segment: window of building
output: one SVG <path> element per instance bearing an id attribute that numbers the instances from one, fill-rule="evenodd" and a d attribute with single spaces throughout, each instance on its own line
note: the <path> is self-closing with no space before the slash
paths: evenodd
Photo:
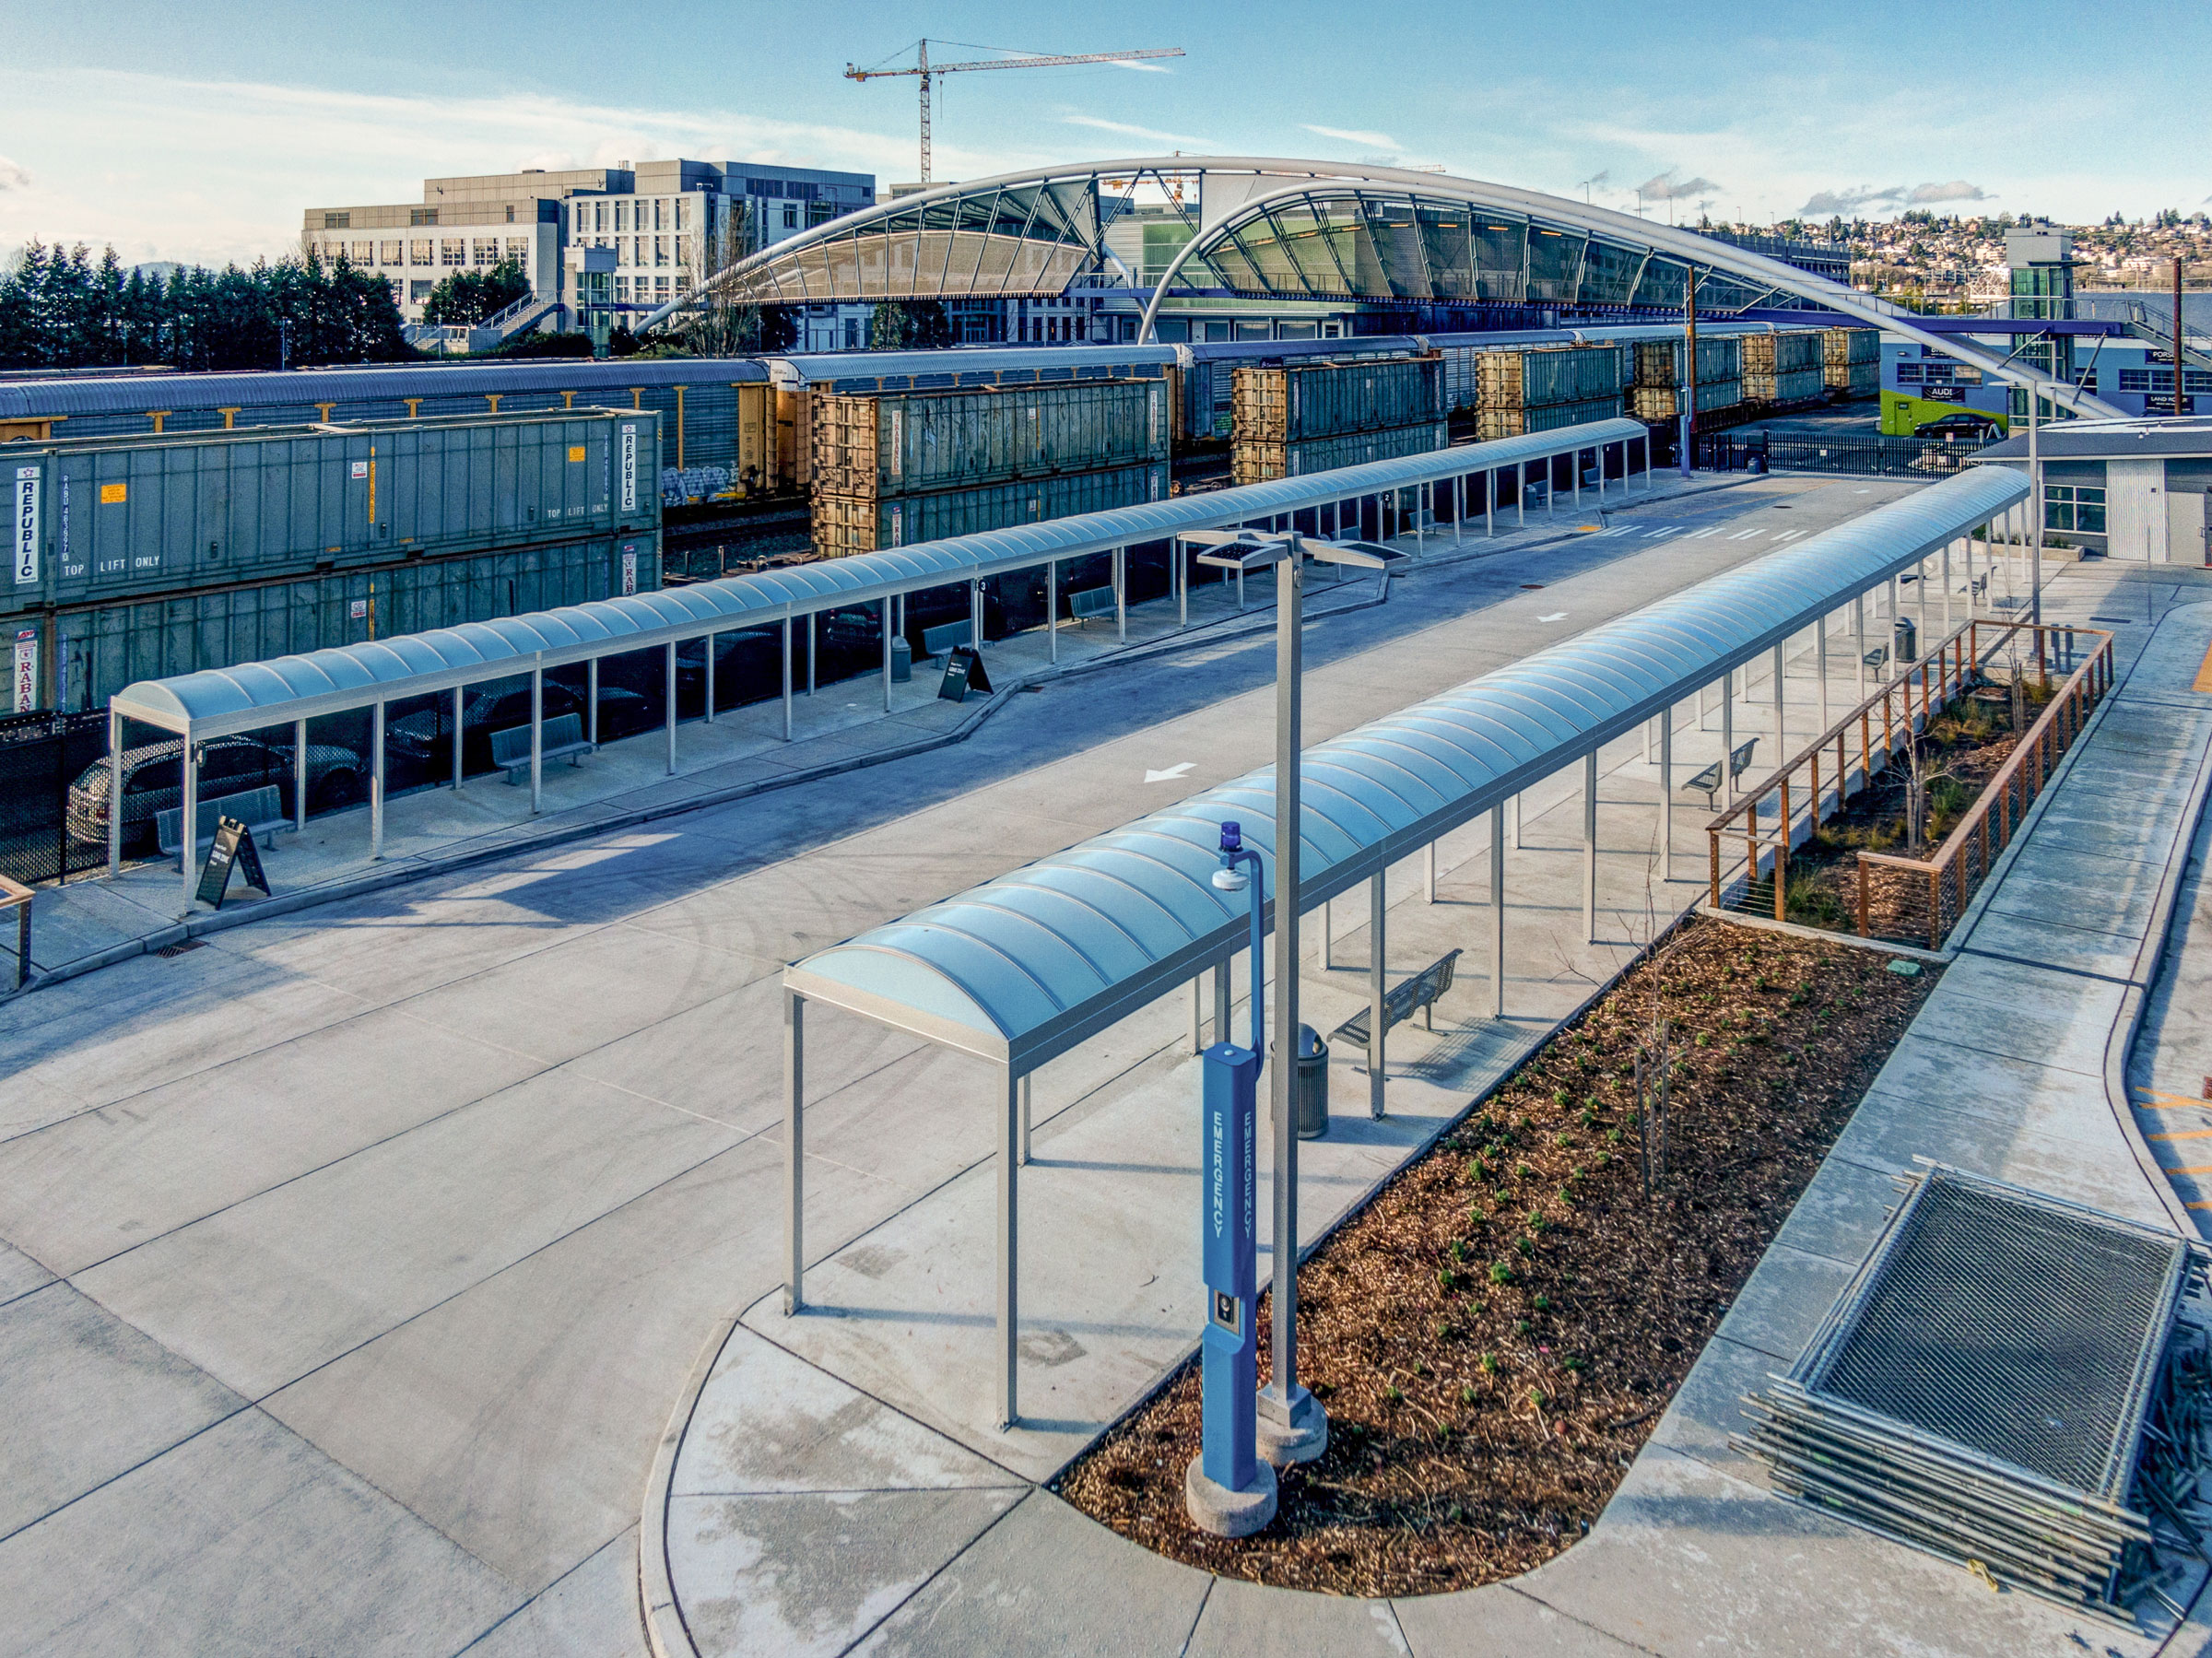
<path id="1" fill-rule="evenodd" d="M 433 241 L 426 239 L 411 241 L 409 244 L 409 265 L 429 266 L 435 263 Z"/>
<path id="2" fill-rule="evenodd" d="M 435 285 L 428 279 L 416 279 L 409 282 L 409 303 L 419 304 L 428 300 Z"/>
<path id="3" fill-rule="evenodd" d="M 594 231 L 605 232 L 608 228 L 608 217 L 606 204 L 594 204 L 593 210 Z"/>
<path id="4" fill-rule="evenodd" d="M 508 238 L 505 244 L 506 259 L 519 266 L 527 268 L 530 241 L 524 238 Z"/>
<path id="5" fill-rule="evenodd" d="M 2123 393 L 2162 395 L 2171 398 L 2173 389 L 2174 370 L 2171 364 L 2134 369 L 2122 369 L 2119 372 L 2119 390 Z M 2182 383 L 2185 394 L 2212 393 L 2212 371 L 2184 368 Z"/>
<path id="6" fill-rule="evenodd" d="M 2089 534 L 2106 533 L 2105 488 L 2101 487 L 2046 484 L 2045 529 Z"/>
<path id="7" fill-rule="evenodd" d="M 679 195 L 674 202 L 674 229 L 680 231 L 688 228 L 688 198 Z"/>
<path id="8" fill-rule="evenodd" d="M 478 238 L 474 240 L 473 253 L 473 263 L 479 266 L 491 266 L 499 264 L 500 245 L 497 238 Z"/>
<path id="9" fill-rule="evenodd" d="M 505 211 L 506 222 L 512 223 L 515 218 L 514 207 L 512 204 L 507 204 Z"/>
<path id="10" fill-rule="evenodd" d="M 667 209 L 668 204 L 664 198 L 654 198 L 653 205 L 653 227 L 656 231 L 666 229 Z"/>
<path id="11" fill-rule="evenodd" d="M 614 295 L 618 302 L 628 302 L 629 296 L 629 277 L 618 274 L 614 278 Z"/>
<path id="12" fill-rule="evenodd" d="M 410 227 L 433 226 L 439 223 L 439 210 L 434 207 L 414 207 L 409 209 L 409 223 Z"/>
<path id="13" fill-rule="evenodd" d="M 441 239 L 440 245 L 440 261 L 443 266 L 458 267 L 465 265 L 467 246 L 465 239 Z"/>
<path id="14" fill-rule="evenodd" d="M 653 239 L 653 265 L 661 266 L 667 265 L 670 262 L 670 239 L 665 236 L 657 236 Z"/>
<path id="15" fill-rule="evenodd" d="M 629 203 L 617 201 L 614 205 L 614 228 L 618 232 L 629 229 Z"/>
<path id="16" fill-rule="evenodd" d="M 806 208 L 807 224 L 811 228 L 827 222 L 836 215 L 833 204 L 824 201 L 809 202 Z"/>
<path id="17" fill-rule="evenodd" d="M 2077 383 L 2082 390 L 2092 394 L 2098 392 L 2098 375 L 2095 370 L 2084 370 L 2077 374 Z"/>
<path id="18" fill-rule="evenodd" d="M 657 300 L 665 302 L 671 297 L 671 284 L 669 276 L 662 276 L 654 278 L 655 295 Z"/>
<path id="19" fill-rule="evenodd" d="M 325 210 L 323 215 L 323 229 L 327 229 L 350 228 L 350 211 L 333 211 Z"/>
<path id="20" fill-rule="evenodd" d="M 350 262 L 357 266 L 365 266 L 374 263 L 374 242 L 370 241 L 359 241 L 349 243 L 348 253 Z"/>
<path id="21" fill-rule="evenodd" d="M 782 226 L 786 230 L 798 229 L 798 207 L 796 204 L 787 203 L 782 209 Z"/>
<path id="22" fill-rule="evenodd" d="M 405 263 L 405 243 L 397 240 L 385 240 L 379 244 L 380 256 L 379 263 L 389 265 L 397 265 Z"/>

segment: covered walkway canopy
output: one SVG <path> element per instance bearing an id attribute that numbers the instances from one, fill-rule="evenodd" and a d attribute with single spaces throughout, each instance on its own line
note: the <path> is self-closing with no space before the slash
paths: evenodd
<path id="1" fill-rule="evenodd" d="M 982 582 L 999 575 L 1045 569 L 1048 615 L 1058 615 L 1058 567 L 1064 561 L 1216 530 L 1320 514 L 1371 497 L 1417 496 L 1418 534 L 1428 535 L 1429 508 L 1452 518 L 1455 536 L 1477 513 L 1491 527 L 1500 473 L 1518 478 L 1555 462 L 1597 453 L 1621 481 L 1639 464 L 1650 484 L 1649 430 L 1639 421 L 1616 418 L 1533 434 L 742 576 L 130 685 L 111 698 L 111 764 L 122 767 L 122 720 L 134 720 L 185 738 L 187 756 L 205 739 L 289 724 L 295 727 L 295 811 L 305 811 L 306 720 L 363 709 L 373 711 L 370 786 L 371 851 L 381 854 L 384 785 L 383 710 L 392 702 L 528 673 L 536 708 L 547 671 L 583 663 L 592 674 L 594 719 L 599 659 L 653 648 L 665 653 L 668 770 L 676 770 L 677 646 L 739 629 L 781 628 L 784 736 L 792 731 L 792 625 L 830 611 L 874 606 L 882 613 L 882 677 L 886 709 L 891 697 L 892 603 L 913 592 L 968 583 L 972 638 L 982 641 Z M 198 800 L 196 762 L 187 762 L 182 782 L 184 822 L 194 821 Z M 531 720 L 533 808 L 540 791 L 542 722 Z M 110 813 L 110 868 L 120 867 L 121 813 Z M 1179 556 L 1171 571 L 1187 622 L 1188 568 Z M 1116 611 L 1126 630 L 1125 570 L 1116 556 Z M 1059 630 L 1049 631 L 1055 661 Z"/>
<path id="2" fill-rule="evenodd" d="M 1015 1249 L 1013 1171 L 1021 1156 L 1021 1081 L 1030 1072 L 1231 957 L 1249 925 L 1244 900 L 1212 888 L 1220 822 L 1233 817 L 1261 853 L 1271 915 L 1276 839 L 1274 767 L 1267 767 L 809 957 L 784 970 L 791 1054 L 786 1121 L 792 1200 L 788 1298 L 802 1299 L 803 1004 L 826 1003 L 999 1066 L 1005 1096 L 999 1300 L 1005 1354 L 1003 1418 L 1014 1420 Z M 1304 752 L 1299 912 L 1312 910 L 1474 819 L 1642 723 L 2024 502 L 2025 480 L 1979 467 Z M 1502 957 L 1502 909 L 1494 909 L 1493 1007 Z M 1662 758 L 1662 789 L 1671 810 L 1670 764 Z M 1493 907 L 1502 904 L 1493 861 Z"/>
<path id="3" fill-rule="evenodd" d="M 1887 329 L 2019 385 L 2039 384 L 2053 402 L 2087 415 L 2121 413 L 2074 384 L 1953 334 L 1931 333 L 1906 309 L 1727 241 L 1585 203 L 1503 184 L 1394 168 L 1287 158 L 1171 156 L 1082 162 L 976 180 L 900 196 L 823 224 L 737 262 L 644 320 L 641 332 L 711 298 L 755 304 L 1063 294 L 1112 288 L 1147 294 L 1147 327 L 1179 278 L 1192 294 L 1301 300 L 1433 304 L 1500 303 L 1679 310 L 1694 271 L 1701 313 L 1723 315 L 1789 298 L 1812 300 L 1856 324 Z"/>

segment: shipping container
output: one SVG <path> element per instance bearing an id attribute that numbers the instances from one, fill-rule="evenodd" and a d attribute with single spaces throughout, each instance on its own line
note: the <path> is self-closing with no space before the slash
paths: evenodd
<path id="1" fill-rule="evenodd" d="M 259 428 L 223 433 L 61 441 L 6 451 L 21 535 L 12 582 L 0 585 L 0 614 L 109 596 L 160 593 L 382 562 L 659 528 L 661 508 L 655 416 L 579 411 L 418 422 L 373 422 L 333 429 Z"/>
<path id="2" fill-rule="evenodd" d="M 1478 409 L 1476 417 L 1476 436 L 1479 441 L 1556 429 L 1570 426 L 1618 417 L 1621 413 L 1621 395 L 1618 393 L 1576 403 L 1545 405 L 1527 408 Z"/>
<path id="3" fill-rule="evenodd" d="M 1678 422 L 1681 411 L 1678 388 L 1639 386 L 1629 389 L 1629 414 L 1649 424 Z M 1740 380 L 1699 384 L 1696 390 L 1696 405 L 1701 423 L 1707 414 L 1716 414 L 1734 408 L 1744 401 Z"/>
<path id="4" fill-rule="evenodd" d="M 1616 346 L 1551 347 L 1537 350 L 1485 352 L 1479 356 L 1477 409 L 1500 411 L 1530 409 L 1555 405 L 1574 405 L 1608 397 L 1618 400 L 1622 376 L 1622 351 Z M 1542 425 L 1524 429 L 1547 429 Z"/>
<path id="5" fill-rule="evenodd" d="M 1672 339 L 1639 341 L 1635 347 L 1635 386 L 1671 388 L 1684 383 L 1685 343 L 1679 336 Z M 1698 341 L 1697 377 L 1700 386 L 1740 380 L 1742 370 L 1742 336 L 1717 336 L 1700 334 Z"/>
<path id="6" fill-rule="evenodd" d="M 817 490 L 812 502 L 813 546 L 819 556 L 841 557 L 1166 500 L 1169 492 L 1169 467 L 1164 461 L 1134 466 L 893 498 L 850 497 Z"/>
<path id="7" fill-rule="evenodd" d="M 1287 476 L 1299 476 L 1445 449 L 1449 442 L 1447 424 L 1441 420 L 1377 431 L 1347 433 L 1284 444 L 1238 441 L 1231 450 L 1232 482 L 1238 485 L 1263 482 Z"/>
<path id="8" fill-rule="evenodd" d="M 1853 398 L 1875 396 L 1879 389 L 1880 364 L 1877 359 L 1862 362 L 1830 362 L 1823 367 L 1824 384 L 1828 390 Z"/>
<path id="9" fill-rule="evenodd" d="M 1768 334 L 1747 335 L 1741 338 L 1741 372 L 1745 378 L 1790 374 L 1823 365 L 1826 346 L 1820 330 L 1784 330 Z"/>
<path id="10" fill-rule="evenodd" d="M 70 606 L 41 618 L 38 629 L 41 707 L 100 708 L 112 693 L 135 681 L 212 669 L 659 589 L 662 570 L 658 534 L 644 532 L 402 562 L 146 597 L 132 597 Z"/>
<path id="11" fill-rule="evenodd" d="M 1233 380 L 1233 438 L 1238 443 L 1288 444 L 1351 433 L 1394 429 L 1441 419 L 1445 413 L 1441 358 L 1432 353 L 1421 357 L 1357 362 L 1312 361 L 1237 367 Z"/>
<path id="12" fill-rule="evenodd" d="M 1759 375 L 1747 372 L 1741 382 L 1744 401 L 1778 406 L 1786 406 L 1822 400 L 1826 390 L 1825 368 L 1816 366 L 1771 375 Z"/>
<path id="13" fill-rule="evenodd" d="M 853 499 L 888 498 L 1165 461 L 1169 454 L 1166 384 L 1160 381 L 1097 381 L 965 391 L 853 396 L 816 395 L 812 417 L 812 486 L 817 490 Z"/>
<path id="14" fill-rule="evenodd" d="M 1824 363 L 1830 365 L 1852 365 L 1879 362 L 1879 332 L 1874 329 L 1852 327 L 1831 327 L 1821 331 Z"/>

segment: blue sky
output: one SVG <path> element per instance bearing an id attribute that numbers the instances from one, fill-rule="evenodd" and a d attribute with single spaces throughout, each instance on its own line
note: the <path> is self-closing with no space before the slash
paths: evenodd
<path id="1" fill-rule="evenodd" d="M 2202 1 L 1906 5 L 1887 0 L 1823 8 L 1673 6 L 1575 0 L 1530 5 L 1135 4 L 1056 12 L 1031 5 L 720 4 L 475 6 L 387 0 L 374 7 L 112 0 L 79 8 L 0 0 L 8 92 L 0 101 L 0 250 L 30 238 L 113 243 L 129 258 L 246 259 L 290 247 L 308 206 L 417 199 L 422 176 L 688 155 L 873 171 L 886 182 L 915 175 L 913 80 L 852 83 L 841 70 L 900 56 L 917 36 L 1038 53 L 1180 45 L 1188 55 L 1150 71 L 1110 66 L 956 76 L 942 85 L 935 130 L 938 177 L 975 176 L 1041 162 L 1182 150 L 1395 161 L 1594 199 L 1632 212 L 1646 183 L 1645 212 L 1771 219 L 1815 206 L 1885 215 L 1912 203 L 2088 219 L 2204 206 L 2212 191 L 2205 94 L 2185 66 L 2212 61 L 2212 7 Z"/>

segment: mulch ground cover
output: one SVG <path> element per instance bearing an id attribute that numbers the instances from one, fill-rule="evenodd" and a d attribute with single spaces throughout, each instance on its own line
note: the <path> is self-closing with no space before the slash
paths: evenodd
<path id="1" fill-rule="evenodd" d="M 1127 1537 L 1190 1565 L 1255 1582 L 1357 1595 L 1426 1593 L 1473 1586 L 1531 1570 L 1586 1532 L 1934 982 L 1935 969 L 1903 978 L 1877 953 L 1692 918 L 1335 1233 L 1300 1268 L 1300 1379 L 1327 1406 L 1332 1438 L 1323 1459 L 1282 1472 L 1277 1518 L 1257 1536 L 1228 1541 L 1194 1528 L 1183 1511 L 1184 1469 L 1200 1447 L 1199 1373 L 1194 1360 L 1054 1484 L 1070 1503 Z M 1633 1080 L 1637 1048 L 1652 1046 L 1659 1016 L 1674 1031 L 1666 1180 L 1645 1198 Z M 1262 1378 L 1266 1376 L 1267 1302 L 1262 1300 Z"/>

